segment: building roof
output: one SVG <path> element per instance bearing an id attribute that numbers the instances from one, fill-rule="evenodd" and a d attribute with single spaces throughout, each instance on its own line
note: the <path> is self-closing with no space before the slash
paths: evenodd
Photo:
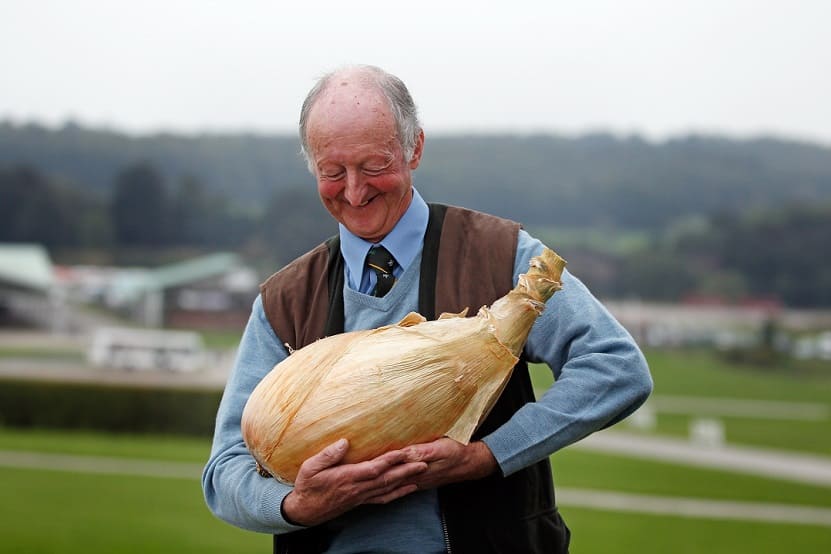
<path id="1" fill-rule="evenodd" d="M 147 274 L 150 285 L 158 289 L 163 289 L 200 281 L 209 278 L 224 274 L 240 266 L 240 261 L 237 255 L 232 253 L 216 253 L 160 267 L 152 270 Z"/>
<path id="2" fill-rule="evenodd" d="M 46 291 L 53 285 L 53 268 L 51 260 L 47 251 L 42 245 L 26 243 L 0 243 L 0 285 L 10 285 L 19 288 L 41 291 Z"/>
<path id="3" fill-rule="evenodd" d="M 216 253 L 148 270 L 137 270 L 120 276 L 113 285 L 115 296 L 121 301 L 128 301 L 138 298 L 141 294 L 152 291 L 158 291 L 191 283 L 196 283 L 214 277 L 223 275 L 241 266 L 241 262 L 238 256 L 232 253 Z"/>

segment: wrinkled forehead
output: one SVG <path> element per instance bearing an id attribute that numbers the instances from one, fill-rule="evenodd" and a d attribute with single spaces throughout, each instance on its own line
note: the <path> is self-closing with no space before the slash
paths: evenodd
<path id="1" fill-rule="evenodd" d="M 386 97 L 377 89 L 352 80 L 336 78 L 321 94 L 310 111 L 307 132 L 310 146 L 322 140 L 330 140 L 334 137 L 343 137 L 359 135 L 372 135 L 385 141 L 392 137 L 397 137 L 395 122 Z"/>

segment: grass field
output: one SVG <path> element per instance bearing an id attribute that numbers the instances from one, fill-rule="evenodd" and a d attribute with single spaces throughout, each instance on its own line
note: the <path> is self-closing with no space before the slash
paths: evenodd
<path id="1" fill-rule="evenodd" d="M 268 537 L 235 529 L 214 519 L 205 508 L 198 479 L 165 479 L 9 469 L 4 468 L 0 476 L 0 485 L 4 498 L 0 511 L 3 552 L 38 553 L 78 552 L 93 553 L 187 553 L 270 552 Z"/>
<path id="2" fill-rule="evenodd" d="M 107 476 L 4 469 L 0 475 L 0 485 L 5 499 L 0 509 L 3 552 L 40 553 L 72 552 L 137 554 L 151 552 L 261 553 L 270 551 L 269 537 L 239 530 L 216 520 L 204 508 L 197 480 L 186 480 Z M 831 528 L 700 519 L 606 512 L 564 506 L 562 510 L 574 534 L 572 553 L 674 552 L 712 554 L 778 552 L 827 552 L 831 545 Z"/>
<path id="3" fill-rule="evenodd" d="M 831 456 L 831 364 L 827 363 L 823 370 L 803 372 L 788 370 L 761 369 L 726 363 L 707 351 L 687 351 L 649 351 L 647 355 L 655 384 L 653 397 L 671 398 L 675 396 L 723 399 L 727 404 L 732 399 L 785 402 L 825 408 L 825 417 L 815 420 L 760 418 L 729 416 L 719 417 L 724 426 L 726 441 L 733 443 L 801 451 Z M 655 431 L 664 435 L 687 436 L 692 419 L 704 416 L 711 417 L 708 413 L 693 412 L 686 414 L 663 413 L 657 412 Z M 548 387 L 553 379 L 546 366 L 533 366 L 531 370 L 535 388 L 541 391 Z"/>
<path id="4" fill-rule="evenodd" d="M 562 511 L 573 533 L 571 552 L 575 554 L 612 554 L 635 553 L 688 554 L 763 554 L 780 552 L 807 553 L 817 554 L 831 551 L 831 530 L 827 528 L 793 525 L 786 525 L 752 522 L 685 518 L 636 514 L 617 514 L 567 507 Z"/>
<path id="5" fill-rule="evenodd" d="M 0 546 L 2 552 L 41 553 L 235 552 L 240 554 L 270 552 L 270 537 L 238 530 L 214 518 L 204 505 L 197 474 L 184 478 L 141 477 L 130 475 L 110 475 L 2 466 L 0 470 Z M 573 533 L 573 553 L 692 553 L 831 552 L 831 526 L 787 524 L 622 512 L 565 505 L 560 507 Z M 569 448 L 551 457 L 557 486 L 564 489 L 588 489 L 676 497 L 770 503 L 831 508 L 831 488 L 602 454 Z M 648 353 L 656 384 L 655 395 L 702 396 L 831 404 L 831 375 L 782 375 L 726 365 L 703 353 Z M 208 455 L 209 441 L 203 438 L 115 435 L 87 432 L 25 431 L 0 428 L 0 450 L 167 461 L 173 464 L 202 464 Z M 737 418 L 726 421 L 727 440 L 811 452 L 828 453 L 829 421 L 786 421 Z M 685 415 L 658 415 L 655 432 L 679 435 L 685 433 Z M 535 384 L 544 386 L 546 371 L 536 368 Z"/>
<path id="6" fill-rule="evenodd" d="M 678 353 L 656 351 L 648 353 L 655 380 L 655 394 L 665 396 L 692 396 L 784 402 L 814 406 L 824 406 L 826 415 L 821 419 L 811 420 L 735 417 L 722 417 L 726 440 L 734 443 L 803 451 L 831 456 L 831 364 L 826 363 L 825 371 L 803 371 L 788 369 L 764 369 L 729 364 L 706 352 L 695 351 Z M 708 414 L 694 414 L 683 415 L 658 413 L 657 431 L 664 434 L 687 435 L 692 418 Z"/>

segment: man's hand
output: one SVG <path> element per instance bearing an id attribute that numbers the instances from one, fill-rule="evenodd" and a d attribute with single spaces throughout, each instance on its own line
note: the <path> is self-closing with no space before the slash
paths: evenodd
<path id="1" fill-rule="evenodd" d="M 295 481 L 295 488 L 285 497 L 282 507 L 284 517 L 294 524 L 308 526 L 317 525 L 335 517 L 359 505 L 369 503 L 384 504 L 418 490 L 414 480 L 418 474 L 427 470 L 428 464 L 417 460 L 409 460 L 402 451 L 391 451 L 371 460 L 354 464 L 341 464 L 348 449 L 348 441 L 341 439 L 305 461 L 301 466 Z"/>
<path id="2" fill-rule="evenodd" d="M 410 462 L 427 462 L 427 471 L 415 475 L 410 481 L 417 485 L 419 489 L 433 488 L 460 481 L 477 479 L 485 477 L 498 470 L 498 465 L 490 450 L 484 442 L 478 441 L 464 445 L 452 439 L 445 437 L 432 442 L 404 447 L 402 451 Z"/>

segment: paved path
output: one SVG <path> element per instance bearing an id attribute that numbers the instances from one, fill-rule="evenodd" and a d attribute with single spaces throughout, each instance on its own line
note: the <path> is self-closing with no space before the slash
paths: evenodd
<path id="1" fill-rule="evenodd" d="M 699 416 L 730 416 L 762 419 L 785 420 L 824 421 L 831 419 L 831 410 L 827 404 L 812 402 L 795 402 L 751 399 L 743 398 L 668 395 L 653 395 L 647 401 L 646 407 L 660 413 L 687 414 Z"/>
<path id="2" fill-rule="evenodd" d="M 794 452 L 733 445 L 703 446 L 681 439 L 646 436 L 620 431 L 603 431 L 590 436 L 571 447 L 576 448 L 646 459 L 668 461 L 672 463 L 739 472 L 827 487 L 831 487 L 831 458 L 818 455 L 802 454 Z"/>
<path id="3" fill-rule="evenodd" d="M 645 513 L 694 518 L 763 521 L 763 522 L 814 525 L 831 527 L 831 509 L 827 508 L 782 504 L 717 500 L 646 495 L 586 489 L 557 488 L 558 503 L 564 506 L 623 512 Z"/>
<path id="4" fill-rule="evenodd" d="M 0 467 L 18 468 L 45 471 L 60 471 L 82 473 L 151 477 L 159 478 L 198 479 L 202 470 L 203 464 L 183 462 L 112 457 L 75 455 L 38 452 L 0 450 Z"/>

